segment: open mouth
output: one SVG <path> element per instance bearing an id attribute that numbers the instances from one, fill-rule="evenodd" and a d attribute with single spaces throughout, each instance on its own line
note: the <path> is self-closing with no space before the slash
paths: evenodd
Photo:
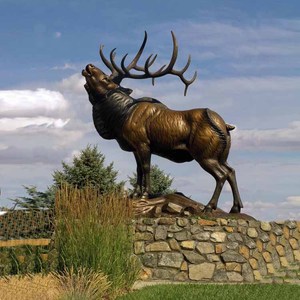
<path id="1" fill-rule="evenodd" d="M 85 77 L 91 77 L 92 75 L 90 70 L 92 67 L 92 65 L 88 64 L 85 69 L 82 70 L 82 75 Z"/>
<path id="2" fill-rule="evenodd" d="M 82 71 L 82 75 L 85 77 L 87 77 L 91 75 L 84 69 Z"/>

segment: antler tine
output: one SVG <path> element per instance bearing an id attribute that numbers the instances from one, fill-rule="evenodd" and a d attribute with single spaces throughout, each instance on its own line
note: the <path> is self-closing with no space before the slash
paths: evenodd
<path id="1" fill-rule="evenodd" d="M 144 35 L 144 39 L 140 48 L 138 52 L 131 62 L 127 67 L 126 69 L 129 71 L 131 69 L 137 67 L 136 65 L 142 54 L 144 50 L 147 40 L 147 33 L 145 30 Z"/>
<path id="2" fill-rule="evenodd" d="M 125 74 L 128 75 L 129 74 L 129 70 L 125 67 L 125 61 L 128 55 L 128 53 L 125 55 L 124 55 L 121 61 L 121 67 Z"/>
<path id="3" fill-rule="evenodd" d="M 173 68 L 176 62 L 178 53 L 178 46 L 176 38 L 172 30 L 171 32 L 173 44 L 173 50 L 170 62 L 164 70 L 164 68 L 160 68 L 159 70 L 154 73 L 150 73 L 151 77 L 161 77 L 169 73 Z"/>
<path id="4" fill-rule="evenodd" d="M 172 56 L 170 62 L 167 66 L 165 65 L 163 66 L 158 70 L 154 73 L 151 73 L 148 71 L 149 74 L 152 79 L 152 83 L 154 86 L 154 80 L 156 77 L 160 77 L 166 75 L 166 74 L 170 74 L 178 76 L 185 85 L 184 96 L 186 96 L 187 90 L 190 84 L 192 84 L 195 80 L 197 76 L 197 72 L 196 70 L 192 78 L 193 79 L 187 80 L 183 75 L 184 73 L 188 68 L 191 62 L 191 57 L 189 54 L 188 60 L 185 66 L 180 70 L 174 70 L 173 68 L 176 62 L 178 53 L 178 46 L 176 38 L 174 33 L 171 31 L 173 43 L 173 51 Z M 145 64 L 145 69 L 148 70 L 147 60 Z"/>
<path id="5" fill-rule="evenodd" d="M 129 70 L 133 69 L 137 71 L 145 72 L 144 76 L 143 74 L 142 76 L 144 77 L 149 76 L 149 67 L 153 64 L 157 57 L 157 53 L 152 59 L 153 54 L 150 55 L 146 61 L 144 67 L 138 66 L 137 63 L 141 56 L 144 50 L 147 40 L 147 33 L 145 30 L 144 35 L 144 39 L 140 48 L 137 54 L 136 55 L 127 67 L 125 67 L 125 59 L 127 58 L 128 54 L 128 53 L 122 58 L 121 62 L 121 66 L 123 71 L 128 77 L 136 76 L 141 76 L 141 75 L 134 74 L 134 75 L 129 72 Z"/>
<path id="6" fill-rule="evenodd" d="M 120 83 L 122 79 L 120 78 L 123 73 L 116 65 L 114 61 L 115 56 L 115 52 L 116 48 L 113 49 L 110 54 L 110 61 L 107 60 L 103 53 L 103 51 L 104 45 L 100 45 L 100 49 L 99 53 L 102 60 L 105 65 L 109 68 L 112 73 L 110 76 L 112 78 L 116 78 L 116 82 Z"/>
<path id="7" fill-rule="evenodd" d="M 189 55 L 188 60 L 186 64 L 182 69 L 177 71 L 178 70 L 171 70 L 170 74 L 172 74 L 178 76 L 185 85 L 184 96 L 186 96 L 187 90 L 189 85 L 193 83 L 195 80 L 197 76 L 197 72 L 196 70 L 193 76 L 190 80 L 187 80 L 183 75 L 184 73 L 188 68 L 191 62 L 191 55 Z"/>
<path id="8" fill-rule="evenodd" d="M 122 69 L 126 75 L 126 77 L 129 76 L 127 77 L 136 76 L 134 75 L 140 76 L 139 74 L 132 74 L 128 71 L 131 69 L 133 69 L 139 71 L 145 72 L 145 74 L 141 76 L 150 76 L 149 75 L 149 70 L 148 72 L 149 67 L 153 64 L 157 56 L 156 54 L 152 59 L 153 54 L 150 55 L 147 59 L 144 67 L 142 67 L 135 65 L 130 68 L 126 67 L 125 66 L 125 61 L 128 55 L 128 53 L 122 58 L 121 63 L 121 65 Z"/>
<path id="9" fill-rule="evenodd" d="M 178 72 L 184 73 L 188 68 L 191 62 L 191 55 L 189 55 L 188 58 L 188 60 L 186 64 L 182 70 Z"/>
<path id="10" fill-rule="evenodd" d="M 154 61 L 152 60 L 151 60 L 153 55 L 152 53 L 147 59 L 145 62 L 144 69 L 145 74 L 148 76 L 150 75 L 149 68 Z M 150 63 L 151 62 L 151 65 Z"/>
<path id="11" fill-rule="evenodd" d="M 191 80 L 187 80 L 182 76 L 184 75 L 180 76 L 180 77 L 182 81 L 183 81 L 185 85 L 184 96 L 186 96 L 187 90 L 189 85 L 193 83 L 195 80 L 197 76 L 197 72 L 196 70 Z"/>
<path id="12" fill-rule="evenodd" d="M 147 64 L 148 68 L 155 62 L 155 61 L 157 57 L 157 54 L 155 54 L 155 56 L 151 59 L 153 60 L 149 61 L 148 66 Z M 139 71 L 144 71 L 145 67 L 136 66 L 132 69 Z M 152 54 L 149 56 L 151 57 L 154 55 Z"/>
<path id="13" fill-rule="evenodd" d="M 157 72 L 158 73 L 162 71 L 166 66 L 167 65 L 164 65 L 158 69 Z M 151 77 L 153 76 L 149 77 L 152 78 L 152 84 L 154 87 L 155 79 L 157 77 Z M 148 67 L 146 68 L 149 68 L 152 64 L 154 61 L 154 60 L 146 66 Z M 148 72 L 149 74 L 149 71 Z"/>
<path id="14" fill-rule="evenodd" d="M 116 55 L 115 51 L 116 49 L 115 47 L 110 53 L 110 60 L 113 67 L 115 71 L 117 71 L 118 74 L 123 74 L 123 72 L 116 64 L 114 60 L 114 59 Z"/>
<path id="15" fill-rule="evenodd" d="M 112 65 L 106 58 L 103 53 L 103 51 L 104 45 L 100 45 L 100 49 L 99 53 L 101 58 L 103 62 L 110 70 L 112 73 L 114 70 L 114 69 Z"/>
<path id="16" fill-rule="evenodd" d="M 125 63 L 125 61 L 128 55 L 128 53 L 122 58 L 121 63 L 121 69 L 117 66 L 114 60 L 115 54 L 115 52 L 114 52 L 116 48 L 111 51 L 110 55 L 110 59 L 111 63 L 110 63 L 104 58 L 106 62 L 110 67 L 113 73 L 111 76 L 112 79 L 119 84 L 122 80 L 123 78 L 127 77 L 132 78 L 136 78 L 137 75 L 139 79 L 141 75 L 133 74 L 132 75 L 129 71 L 132 69 L 143 71 L 145 70 L 141 67 L 137 66 L 137 63 L 141 56 L 144 50 L 147 40 L 147 33 L 145 30 L 144 35 L 144 39 L 140 48 L 138 52 L 131 62 L 130 62 L 126 68 Z M 151 66 L 156 58 L 156 55 L 151 62 L 150 61 L 149 66 Z M 145 74 L 143 74 L 144 78 L 147 78 Z M 102 54 L 101 58 L 104 57 Z"/>

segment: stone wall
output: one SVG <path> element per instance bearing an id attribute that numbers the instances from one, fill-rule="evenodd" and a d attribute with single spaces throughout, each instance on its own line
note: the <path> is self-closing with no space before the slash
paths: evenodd
<path id="1" fill-rule="evenodd" d="M 194 218 L 169 217 L 141 218 L 135 221 L 135 233 L 134 252 L 139 258 L 142 264 L 141 280 L 197 281 L 220 282 L 260 282 L 269 277 L 275 276 L 278 271 L 292 265 L 300 265 L 300 222 L 293 221 L 279 222 L 264 222 L 227 219 L 210 220 Z"/>

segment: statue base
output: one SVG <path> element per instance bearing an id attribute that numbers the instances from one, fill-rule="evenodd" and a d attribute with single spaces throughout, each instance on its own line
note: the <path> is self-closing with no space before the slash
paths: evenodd
<path id="1" fill-rule="evenodd" d="M 148 199 L 133 199 L 133 207 L 135 216 L 146 216 L 151 217 L 170 216 L 186 216 L 184 217 L 194 216 L 214 218 L 235 219 L 255 220 L 254 218 L 246 214 L 240 213 L 227 213 L 221 209 L 217 208 L 211 212 L 204 212 L 205 205 L 187 197 L 181 193 L 173 193 L 175 194 L 170 194 Z"/>

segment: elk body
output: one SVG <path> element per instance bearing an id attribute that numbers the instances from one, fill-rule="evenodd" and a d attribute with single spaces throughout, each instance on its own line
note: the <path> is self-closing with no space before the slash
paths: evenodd
<path id="1" fill-rule="evenodd" d="M 233 205 L 230 212 L 235 213 L 239 212 L 243 206 L 240 198 L 234 169 L 228 165 L 227 160 L 231 143 L 230 132 L 234 127 L 225 123 L 217 113 L 206 108 L 201 108 L 183 111 L 172 110 L 154 98 L 146 98 L 135 99 L 130 96 L 132 90 L 121 87 L 120 83 L 122 79 L 127 78 L 141 79 L 146 78 L 155 78 L 170 74 L 178 76 L 185 85 L 185 95 L 189 85 L 196 79 L 196 72 L 191 80 L 186 80 L 183 75 L 190 63 L 190 56 L 186 65 L 180 72 L 173 69 L 177 56 L 178 48 L 175 36 L 172 31 L 173 45 L 173 53 L 169 64 L 152 73 L 149 68 L 157 57 L 149 56 L 143 67 L 136 65 L 144 49 L 147 39 L 146 33 L 141 47 L 136 55 L 129 65 L 125 66 L 126 55 L 122 58 L 121 67 L 117 66 L 114 60 L 115 54 L 115 49 L 110 52 L 110 62 L 104 57 L 101 45 L 100 52 L 101 58 L 105 65 L 111 70 L 112 74 L 108 76 L 98 68 L 90 64 L 81 73 L 86 79 L 85 87 L 93 107 L 93 118 L 96 129 L 103 139 L 115 139 L 123 150 L 133 152 L 137 165 L 137 181 L 134 196 L 148 199 L 150 191 L 150 174 L 151 154 L 155 154 L 175 162 L 180 163 L 196 160 L 204 170 L 211 174 L 216 179 L 216 187 L 212 196 L 206 207 L 206 212 L 217 208 L 218 200 L 223 186 L 226 180 L 230 183 L 233 195 Z M 143 73 L 129 73 L 132 69 Z"/>

